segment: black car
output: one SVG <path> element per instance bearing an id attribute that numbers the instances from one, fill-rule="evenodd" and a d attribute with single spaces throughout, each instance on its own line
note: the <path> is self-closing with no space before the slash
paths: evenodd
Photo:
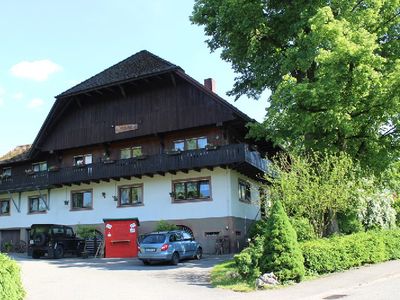
<path id="1" fill-rule="evenodd" d="M 46 255 L 51 258 L 62 258 L 67 253 L 80 256 L 84 250 L 85 240 L 76 237 L 76 235 L 71 227 L 63 225 L 51 224 L 32 224 L 30 231 L 30 236 L 28 248 L 28 256 L 31 256 L 36 259 Z"/>

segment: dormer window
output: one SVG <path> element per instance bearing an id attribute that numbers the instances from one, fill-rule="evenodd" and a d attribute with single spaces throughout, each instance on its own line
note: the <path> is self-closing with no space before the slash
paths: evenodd
<path id="1" fill-rule="evenodd" d="M 5 167 L 7 168 L 3 168 L 2 175 L 3 178 L 11 177 L 12 171 L 11 167 Z"/>
<path id="2" fill-rule="evenodd" d="M 85 165 L 92 164 L 92 154 L 84 154 L 86 155 L 82 155 L 74 156 L 74 166 L 81 166 Z"/>
<path id="3" fill-rule="evenodd" d="M 43 162 L 33 163 L 32 166 L 32 171 L 35 172 L 42 172 L 47 171 L 47 162 L 45 161 Z"/>
<path id="4" fill-rule="evenodd" d="M 186 150 L 192 150 L 205 148 L 207 144 L 207 137 L 197 137 L 195 138 L 189 138 L 184 140 L 180 140 L 174 141 L 174 149 L 177 150 L 183 151 Z"/>
<path id="5" fill-rule="evenodd" d="M 140 146 L 137 146 L 133 147 L 125 148 L 121 149 L 120 156 L 121 159 L 127 159 L 141 156 L 142 154 L 142 147 Z"/>

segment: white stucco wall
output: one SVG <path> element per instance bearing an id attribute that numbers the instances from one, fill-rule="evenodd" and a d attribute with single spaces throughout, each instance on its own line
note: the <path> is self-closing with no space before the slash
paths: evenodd
<path id="1" fill-rule="evenodd" d="M 257 182 L 233 170 L 230 171 L 231 195 L 231 215 L 233 216 L 252 220 L 260 218 L 260 195 L 259 191 L 260 183 Z M 239 200 L 239 179 L 249 182 L 251 187 L 251 202 L 249 203 L 243 202 Z"/>
<path id="2" fill-rule="evenodd" d="M 43 214 L 28 214 L 28 197 L 38 195 L 40 192 L 25 192 L 21 194 L 21 212 L 18 212 L 12 202 L 10 216 L 0 216 L 0 229 L 22 227 L 29 227 L 35 223 L 54 223 L 75 225 L 76 224 L 91 224 L 102 223 L 104 218 L 120 218 L 137 217 L 141 221 L 156 221 L 160 220 L 216 217 L 235 216 L 243 216 L 254 217 L 256 213 L 256 208 L 250 209 L 250 205 L 237 202 L 237 175 L 231 175 L 232 170 L 217 168 L 212 171 L 206 170 L 199 172 L 191 171 L 187 174 L 179 172 L 175 175 L 168 174 L 164 176 L 156 175 L 152 178 L 144 176 L 140 179 L 136 178 L 129 180 L 123 179 L 119 181 L 115 181 L 68 186 L 51 190 L 49 198 L 46 190 L 41 190 L 41 194 L 48 196 L 50 210 Z M 211 186 L 212 200 L 208 201 L 177 203 L 171 203 L 170 193 L 172 189 L 172 180 L 176 180 L 200 177 L 211 177 Z M 118 194 L 118 186 L 143 183 L 143 196 L 144 206 L 118 208 L 113 196 Z M 70 211 L 70 205 L 64 205 L 65 200 L 70 201 L 71 191 L 93 189 L 93 210 Z M 19 195 L 15 192 L 12 196 L 17 204 Z M 0 199 L 7 199 L 9 195 L 0 195 Z M 236 193 L 236 200 L 230 197 Z M 106 195 L 105 199 L 102 195 L 103 191 Z"/>

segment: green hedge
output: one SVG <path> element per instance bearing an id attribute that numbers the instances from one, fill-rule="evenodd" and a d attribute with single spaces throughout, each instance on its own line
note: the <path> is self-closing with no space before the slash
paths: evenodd
<path id="1" fill-rule="evenodd" d="M 333 272 L 347 269 L 369 263 L 376 263 L 388 260 L 400 258 L 400 229 L 395 230 L 372 231 L 353 234 L 345 236 L 339 236 L 314 240 L 301 243 L 301 248 L 303 253 L 305 266 L 308 273 L 316 273 L 320 274 Z"/>
<path id="2" fill-rule="evenodd" d="M 24 290 L 22 286 L 20 275 L 20 271 L 19 267 L 16 262 L 12 260 L 7 256 L 0 253 L 0 299 L 15 300 L 21 300 L 24 298 L 25 294 Z"/>

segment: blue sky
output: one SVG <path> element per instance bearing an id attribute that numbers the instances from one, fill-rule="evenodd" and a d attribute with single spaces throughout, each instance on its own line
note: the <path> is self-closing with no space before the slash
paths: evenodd
<path id="1" fill-rule="evenodd" d="M 153 0 L 149 1 L 129 0 L 105 1 L 107 0 L 67 1 L 41 0 L 31 1 L 13 0 L 0 3 L 0 31 L 3 42 L 0 51 L 0 156 L 18 145 L 32 143 L 55 100 L 55 96 L 112 65 L 141 50 L 145 49 L 183 68 L 185 72 L 202 83 L 204 78 L 213 77 L 217 83 L 217 93 L 256 120 L 261 121 L 265 114 L 268 92 L 258 101 L 242 97 L 236 102 L 225 94 L 232 88 L 235 76 L 229 64 L 221 60 L 218 53 L 210 53 L 205 41 L 206 37 L 203 32 L 203 28 L 191 24 L 189 20 L 194 1 L 185 0 Z"/>

